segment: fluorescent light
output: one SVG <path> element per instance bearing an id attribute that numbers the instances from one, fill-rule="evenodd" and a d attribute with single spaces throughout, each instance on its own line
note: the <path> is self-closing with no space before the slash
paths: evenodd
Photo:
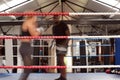
<path id="1" fill-rule="evenodd" d="M 109 5 L 115 6 L 116 4 L 118 4 L 118 1 L 117 0 L 98 0 L 99 1 L 109 4 Z M 97 0 L 96 0 L 97 1 Z"/>
<path id="2" fill-rule="evenodd" d="M 11 7 L 17 4 L 16 3 L 18 4 L 26 1 L 27 0 L 25 0 L 13 0 L 6 3 Z"/>
<path id="3" fill-rule="evenodd" d="M 29 3 L 33 1 L 34 0 L 30 0 L 26 2 L 16 6 L 10 9 L 9 9 L 5 11 L 9 11 L 8 12 L 12 10 L 20 7 Z M 16 0 L 16 1 L 17 1 L 18 0 Z"/>
<path id="4" fill-rule="evenodd" d="M 118 0 L 92 0 L 94 1 L 108 7 L 113 9 L 117 11 L 120 10 L 117 8 L 120 8 L 120 5 Z M 107 6 L 107 4 L 108 4 L 108 5 Z M 110 5 L 111 5 L 111 6 L 110 7 Z M 113 6 L 113 7 L 112 8 L 112 6 Z M 115 9 L 115 7 L 116 7 L 116 8 Z"/>
<path id="5" fill-rule="evenodd" d="M 0 11 L 2 11 L 8 8 L 10 8 L 5 4 L 1 5 L 0 6 Z"/>
<path id="6" fill-rule="evenodd" d="M 10 11 L 16 8 L 17 8 L 24 5 L 34 0 L 13 0 L 6 3 L 6 4 L 2 4 L 2 5 L 0 5 L 0 11 L 4 11 L 5 9 L 6 11 Z M 6 10 L 7 8 L 8 10 Z M 23 3 L 23 2 L 25 2 Z M 19 5 L 20 4 L 20 5 Z M 17 6 L 16 5 L 17 5 Z M 14 6 L 14 7 L 13 7 Z M 11 7 L 11 8 L 10 7 Z M 10 9 L 9 9 L 10 8 Z"/>

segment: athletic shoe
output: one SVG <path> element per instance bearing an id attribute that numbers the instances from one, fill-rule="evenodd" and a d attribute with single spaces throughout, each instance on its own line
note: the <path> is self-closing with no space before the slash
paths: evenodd
<path id="1" fill-rule="evenodd" d="M 60 77 L 56 79 L 54 80 L 68 80 L 66 78 Z"/>

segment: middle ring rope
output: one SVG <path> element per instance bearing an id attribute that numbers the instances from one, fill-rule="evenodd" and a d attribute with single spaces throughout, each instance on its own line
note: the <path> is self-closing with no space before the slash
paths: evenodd
<path id="1" fill-rule="evenodd" d="M 114 38 L 120 38 L 120 35 L 115 35 L 113 36 L 0 36 L 0 39 L 61 39 L 65 38 L 74 39 L 93 39 L 91 38 L 96 39 L 101 39 Z"/>

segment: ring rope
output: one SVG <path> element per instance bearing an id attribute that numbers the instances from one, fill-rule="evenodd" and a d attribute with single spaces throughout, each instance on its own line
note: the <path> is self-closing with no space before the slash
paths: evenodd
<path id="1" fill-rule="evenodd" d="M 74 56 L 64 56 L 67 57 L 81 57 L 79 58 L 84 57 L 100 57 L 98 56 L 102 57 L 106 57 L 115 56 L 114 54 L 112 55 L 108 55 L 110 54 L 106 55 L 86 55 Z M 57 57 L 55 56 L 45 56 L 35 55 L 33 56 L 32 54 L 32 57 L 47 57 L 45 58 Z M 4 58 L 6 56 L 0 56 L 0 58 Z M 19 57 L 17 56 L 12 56 L 15 57 Z"/>
<path id="2" fill-rule="evenodd" d="M 62 38 L 68 38 L 68 36 L 0 36 L 0 39 L 52 39 L 55 38 L 53 39 Z"/>
<path id="3" fill-rule="evenodd" d="M 104 36 L 68 36 L 68 38 L 72 39 L 70 38 L 79 39 L 79 38 L 82 39 L 93 39 L 91 38 L 96 39 L 102 39 L 115 38 L 120 38 L 120 35 L 115 35 L 111 36 L 108 35 Z"/>
<path id="4" fill-rule="evenodd" d="M 84 57 L 99 57 L 100 56 L 105 57 L 116 56 L 114 55 L 81 55 L 79 56 L 64 56 L 67 57 L 81 57 L 79 58 Z M 35 55 L 37 56 L 32 56 L 35 57 L 56 57 L 54 56 L 43 56 Z"/>
<path id="5" fill-rule="evenodd" d="M 27 12 L 25 13 L 0 13 L 0 16 L 12 16 L 10 15 L 19 16 L 40 16 L 38 15 L 42 16 L 53 15 L 61 15 L 66 16 L 64 15 L 69 15 L 69 13 L 67 12 L 62 13 L 58 12 L 60 13 L 56 12 L 46 13 L 34 12 L 28 12 L 30 13 Z"/>
<path id="6" fill-rule="evenodd" d="M 73 56 L 64 56 L 67 57 L 81 57 L 79 58 L 84 57 L 105 57 L 116 56 L 114 54 L 112 55 L 85 55 Z"/>
<path id="7" fill-rule="evenodd" d="M 10 69 L 14 68 L 25 69 L 41 69 L 46 68 L 44 69 L 49 68 L 53 69 L 58 68 L 66 68 L 66 66 L 0 66 L 0 68 Z"/>
<path id="8" fill-rule="evenodd" d="M 92 65 L 90 66 L 70 66 L 72 67 L 68 66 L 67 68 L 120 68 L 120 65 Z"/>
<path id="9" fill-rule="evenodd" d="M 76 13 L 62 12 L 64 13 L 60 12 L 53 12 L 49 13 L 45 12 L 44 13 L 36 12 L 28 12 L 30 13 L 27 12 L 25 13 L 0 13 L 0 16 L 12 16 L 10 15 L 19 16 L 27 16 L 25 15 L 32 16 L 30 15 L 35 16 L 33 15 L 40 16 L 38 15 L 42 16 L 53 15 L 60 15 L 67 16 L 71 15 L 69 16 L 78 15 L 83 15 L 81 16 L 88 15 L 120 15 L 120 13 L 119 12 L 115 13 L 117 12 L 80 12 Z"/>
<path id="10" fill-rule="evenodd" d="M 24 69 L 44 69 L 42 68 L 47 69 L 45 68 L 49 69 L 48 68 L 52 69 L 61 68 L 61 69 L 66 68 L 120 68 L 120 65 L 93 65 L 89 66 L 0 66 L 0 68 L 11 69 L 15 68 Z"/>
<path id="11" fill-rule="evenodd" d="M 115 35 L 113 36 L 0 36 L 0 39 L 61 39 L 65 38 L 74 39 L 93 39 L 91 38 L 96 39 L 102 39 L 115 38 L 120 38 L 120 35 Z"/>
<path id="12" fill-rule="evenodd" d="M 98 16 L 103 15 L 120 15 L 120 13 L 119 12 L 115 13 L 117 12 L 83 12 L 79 13 L 69 13 L 70 16 L 79 15 L 86 16 L 84 15 L 94 16 L 92 15 L 96 16 L 100 15 Z"/>

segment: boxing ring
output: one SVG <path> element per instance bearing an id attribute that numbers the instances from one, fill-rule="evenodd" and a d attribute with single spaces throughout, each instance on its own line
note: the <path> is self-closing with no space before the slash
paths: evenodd
<path id="1" fill-rule="evenodd" d="M 120 75 L 114 74 L 108 74 L 104 72 L 97 72 L 95 73 L 67 73 L 67 80 L 103 80 L 101 79 L 106 80 L 120 80 Z M 0 70 L 2 68 L 8 69 L 9 67 L 9 69 L 16 68 L 22 68 L 20 69 L 27 68 L 31 68 L 29 69 L 36 68 L 40 68 L 38 69 L 45 68 L 54 68 L 52 69 L 61 68 L 120 68 L 120 65 L 95 65 L 91 66 L 0 66 Z M 21 16 L 30 15 L 40 15 L 44 16 L 49 15 L 73 15 L 71 16 L 78 15 L 114 15 L 112 14 L 116 15 L 120 15 L 120 13 L 0 13 L 1 16 L 8 16 L 13 15 L 18 16 L 23 15 Z M 91 39 L 91 37 L 93 37 L 93 36 L 32 36 L 33 37 L 26 36 L 20 37 L 22 36 L 0 36 L 0 39 L 27 39 L 25 38 L 30 39 L 54 39 L 52 38 L 56 39 L 60 38 L 77 39 L 83 40 L 86 39 Z M 59 78 L 59 73 L 31 73 L 28 79 L 29 80 L 53 80 L 57 78 L 58 76 Z M 20 76 L 20 73 L 0 73 L 0 80 L 18 80 Z M 120 38 L 120 36 L 94 36 L 94 38 L 94 39 L 98 39 L 115 38 Z"/>
<path id="2" fill-rule="evenodd" d="M 120 80 L 120 75 L 114 74 L 108 74 L 104 72 L 98 72 L 94 73 L 67 73 L 67 79 L 70 80 L 94 80 L 98 79 L 97 80 L 105 79 L 103 80 Z M 34 69 L 32 68 L 36 69 L 40 68 L 39 69 L 45 68 L 43 69 L 49 68 L 53 69 L 60 68 L 70 68 L 74 69 L 78 68 L 82 69 L 83 68 L 101 68 L 99 69 L 104 68 L 119 68 L 120 66 L 120 65 L 94 65 L 90 66 L 0 66 L 0 68 L 10 69 L 14 68 L 18 68 L 22 69 L 25 68 Z M 85 36 L 81 37 L 77 36 L 41 36 L 31 37 L 27 36 L 23 37 L 15 36 L 0 36 L 0 39 L 27 39 L 25 38 L 32 39 L 45 39 L 60 38 L 71 38 L 69 39 L 73 38 L 76 39 L 80 38 L 82 39 L 80 40 L 89 39 L 93 36 Z M 28 79 L 29 80 L 39 80 L 37 79 L 44 80 L 53 80 L 59 76 L 59 73 L 31 73 Z M 20 73 L 1 73 L 0 76 L 0 80 L 16 79 L 16 80 L 20 77 Z M 99 39 L 116 38 L 120 36 L 94 36 L 94 39 Z"/>

